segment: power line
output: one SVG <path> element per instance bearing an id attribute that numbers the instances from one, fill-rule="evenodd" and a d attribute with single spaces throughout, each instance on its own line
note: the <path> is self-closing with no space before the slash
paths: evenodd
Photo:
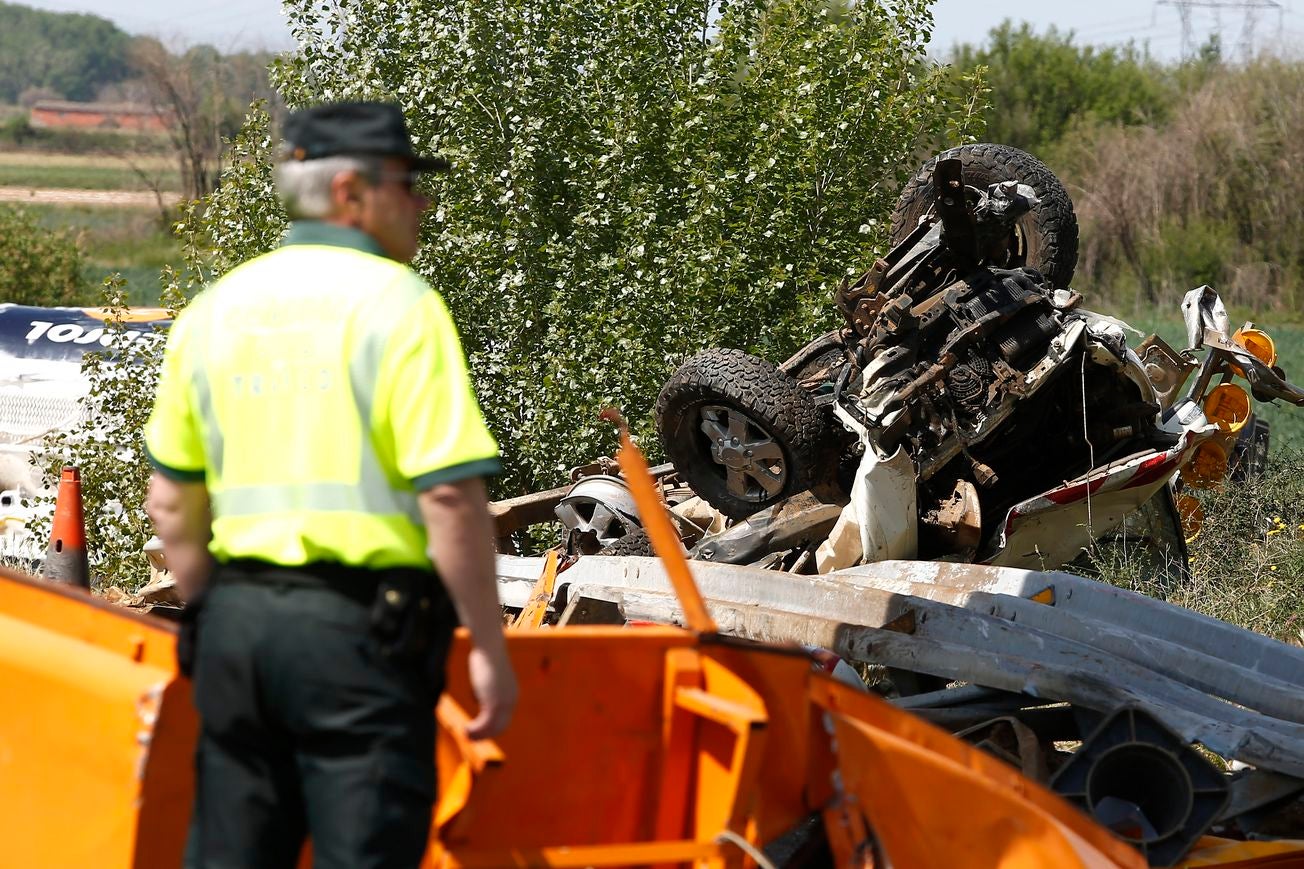
<path id="1" fill-rule="evenodd" d="M 1120 39 L 1137 40 L 1156 36 L 1169 37 L 1177 37 L 1170 29 L 1157 26 L 1148 27 L 1136 27 L 1105 32 L 1094 32 L 1088 35 L 1084 35 L 1083 42 L 1096 44 L 1113 42 Z"/>
<path id="2" fill-rule="evenodd" d="M 1242 12 L 1242 24 L 1240 38 L 1240 48 L 1243 58 L 1247 60 L 1253 58 L 1255 33 L 1260 12 L 1264 10 L 1276 10 L 1278 19 L 1277 34 L 1279 42 L 1283 27 L 1283 6 L 1274 0 L 1156 0 L 1156 6 L 1172 6 L 1177 13 L 1182 27 L 1182 55 L 1189 58 L 1195 51 L 1192 22 L 1192 10 L 1197 9 L 1211 9 L 1215 17 L 1215 33 L 1221 38 L 1222 24 L 1222 11 L 1227 10 L 1238 10 Z"/>
<path id="3" fill-rule="evenodd" d="M 1075 35 L 1088 36 L 1093 36 L 1102 31 L 1110 31 L 1153 28 L 1156 24 L 1153 14 L 1098 22 L 1088 27 L 1074 29 Z"/>

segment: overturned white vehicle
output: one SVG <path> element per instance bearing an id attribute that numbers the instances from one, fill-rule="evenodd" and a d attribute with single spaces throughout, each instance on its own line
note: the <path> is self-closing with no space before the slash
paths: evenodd
<path id="1" fill-rule="evenodd" d="M 50 495 L 33 460 L 49 436 L 72 431 L 88 419 L 87 396 L 91 385 L 81 367 L 87 352 L 111 352 L 160 341 L 171 321 L 168 311 L 157 308 L 136 308 L 120 313 L 121 323 L 114 323 L 105 310 L 96 308 L 44 307 L 0 303 L 0 556 L 31 564 L 44 553 L 45 542 L 32 539 L 27 528 L 37 512 L 27 505 L 38 495 Z"/>
<path id="2" fill-rule="evenodd" d="M 1270 340 L 1249 324 L 1234 335 L 1213 289 L 1194 289 L 1183 302 L 1189 346 L 1179 354 L 1156 336 L 1129 347 L 1127 325 L 1084 309 L 1069 285 L 1076 257 L 1077 229 L 1069 197 L 1053 174 L 1032 156 L 1006 146 L 978 145 L 953 150 L 926 164 L 903 193 L 894 216 L 894 249 L 836 297 L 847 326 L 816 339 L 779 367 L 738 350 L 708 350 L 687 361 L 666 384 L 657 402 L 657 422 L 671 465 L 659 469 L 686 546 L 697 559 L 815 574 L 887 559 L 949 560 L 1042 569 L 1065 565 L 1095 540 L 1123 529 L 1184 570 L 1184 540 L 1171 482 L 1183 467 L 1197 484 L 1262 465 L 1267 426 L 1253 419 L 1249 394 L 1229 380 L 1243 376 L 1257 399 L 1304 403 L 1304 394 L 1271 365 Z M 598 464 L 568 491 L 552 493 L 571 553 L 647 554 L 638 521 L 610 467 Z M 541 516 L 544 499 L 499 504 L 502 532 Z"/>

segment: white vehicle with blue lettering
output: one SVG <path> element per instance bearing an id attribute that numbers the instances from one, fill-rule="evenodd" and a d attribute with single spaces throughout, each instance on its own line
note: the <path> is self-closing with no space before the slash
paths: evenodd
<path id="1" fill-rule="evenodd" d="M 162 341 L 170 319 L 166 310 L 157 308 L 132 309 L 126 317 L 126 330 L 111 329 L 101 308 L 49 308 L 0 303 L 0 489 L 13 501 L 40 493 L 43 484 L 30 459 L 47 435 L 73 428 L 86 414 L 81 401 L 90 387 L 81 370 L 85 353 L 133 343 Z M 6 531 L 18 525 L 17 517 L 6 514 Z"/>

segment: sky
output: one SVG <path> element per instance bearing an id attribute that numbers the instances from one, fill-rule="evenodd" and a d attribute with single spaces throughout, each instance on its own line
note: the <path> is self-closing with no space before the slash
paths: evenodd
<path id="1" fill-rule="evenodd" d="M 222 51 L 263 49 L 284 50 L 294 46 L 278 0 L 5 0 L 9 2 L 51 11 L 90 13 L 110 20 L 130 34 L 156 36 L 170 46 L 178 47 L 207 42 Z"/>
<path id="2" fill-rule="evenodd" d="M 1132 39 L 1149 46 L 1151 53 L 1164 61 L 1181 57 L 1185 46 L 1202 44 L 1216 31 L 1230 54 L 1239 49 L 1249 31 L 1257 49 L 1281 46 L 1290 56 L 1298 56 L 1304 44 L 1304 0 L 1197 0 L 1203 5 L 1189 8 L 1189 40 L 1185 38 L 1178 5 L 1190 0 L 938 0 L 934 4 L 935 30 L 931 50 L 941 56 L 956 42 L 982 42 L 988 31 L 1006 18 L 1031 22 L 1040 33 L 1053 24 L 1062 31 L 1073 30 L 1079 44 L 1118 43 Z M 50 10 L 87 12 L 108 18 L 130 33 L 157 36 L 172 46 L 208 42 L 223 51 L 260 48 L 278 50 L 293 46 L 278 0 L 17 0 L 27 5 Z M 1249 13 L 1238 6 L 1262 6 Z M 1247 29 L 1247 14 L 1254 27 Z M 1211 3 L 1225 8 L 1206 8 Z"/>
<path id="3" fill-rule="evenodd" d="M 1147 46 L 1153 56 L 1163 60 L 1174 60 L 1183 56 L 1184 47 L 1198 47 L 1218 32 L 1227 56 L 1235 56 L 1251 33 L 1256 52 L 1272 48 L 1279 54 L 1298 56 L 1304 44 L 1304 0 L 1198 0 L 1202 5 L 1188 7 L 1190 36 L 1185 36 L 1180 11 L 1181 0 L 1075 0 L 938 0 L 933 5 L 935 27 L 931 50 L 942 56 L 955 42 L 982 42 L 987 32 L 1005 19 L 1031 22 L 1039 33 L 1053 25 L 1061 31 L 1073 31 L 1076 44 L 1110 44 L 1131 41 Z M 1262 6 L 1247 12 L 1242 6 Z"/>

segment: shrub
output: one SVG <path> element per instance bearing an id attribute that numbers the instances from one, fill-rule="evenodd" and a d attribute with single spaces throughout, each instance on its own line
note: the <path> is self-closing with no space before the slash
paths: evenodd
<path id="1" fill-rule="evenodd" d="M 1304 286 L 1304 107 L 1296 97 L 1304 82 L 1304 64 L 1264 58 L 1240 68 L 1223 68 L 1195 80 L 1199 86 L 1182 97 L 1165 127 L 1083 126 L 1057 150 L 1062 175 L 1073 191 L 1083 230 L 1078 283 L 1087 291 L 1099 291 L 1125 283 L 1139 284 L 1145 303 L 1174 300 L 1213 271 L 1222 272 L 1218 287 L 1226 302 L 1286 315 L 1299 314 Z"/>
<path id="2" fill-rule="evenodd" d="M 82 280 L 82 253 L 74 236 L 66 230 L 51 230 L 42 226 L 21 208 L 0 205 L 0 300 L 20 304 L 45 306 L 76 305 L 86 300 L 87 292 Z"/>
<path id="3" fill-rule="evenodd" d="M 1229 263 L 1235 262 L 1238 245 L 1233 227 L 1226 222 L 1197 217 L 1188 221 L 1172 218 L 1162 220 L 1157 224 L 1155 236 L 1147 240 L 1143 247 L 1142 260 L 1146 272 L 1166 287 L 1193 287 L 1206 284 L 1216 287 L 1226 287 L 1230 271 Z"/>
<path id="4" fill-rule="evenodd" d="M 985 66 L 991 94 L 985 117 L 988 140 L 1013 145 L 1049 158 L 1049 152 L 1077 126 L 1086 123 L 1121 125 L 1162 122 L 1177 97 L 1170 72 L 1132 45 L 1106 47 L 1075 44 L 1072 32 L 1061 33 L 1052 26 L 1045 34 L 1036 33 L 1027 22 L 1017 26 L 1008 20 L 989 31 L 986 42 L 980 45 L 962 44 L 952 50 L 950 60 L 963 71 Z"/>

